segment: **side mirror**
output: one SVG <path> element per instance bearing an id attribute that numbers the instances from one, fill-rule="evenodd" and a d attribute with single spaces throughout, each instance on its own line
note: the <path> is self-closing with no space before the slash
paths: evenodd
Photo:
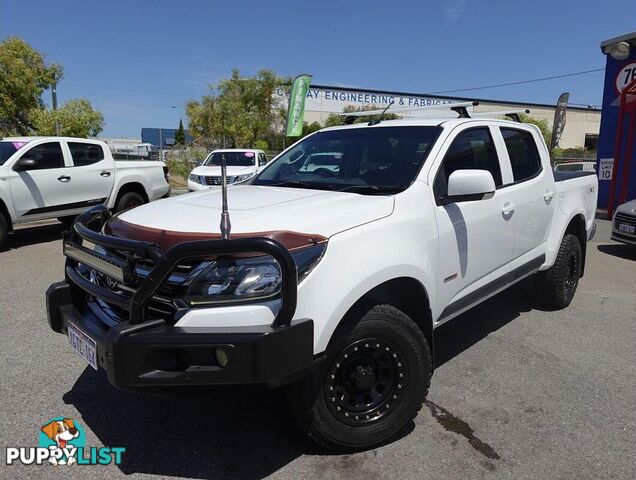
<path id="1" fill-rule="evenodd" d="M 22 157 L 14 163 L 13 168 L 14 171 L 19 172 L 36 169 L 38 165 L 37 161 L 31 158 L 26 157 Z"/>
<path id="2" fill-rule="evenodd" d="M 456 170 L 449 176 L 448 183 L 447 196 L 444 203 L 452 203 L 464 201 L 479 200 L 486 198 L 494 194 L 496 187 L 492 174 L 486 170 L 469 169 L 465 170 Z"/>

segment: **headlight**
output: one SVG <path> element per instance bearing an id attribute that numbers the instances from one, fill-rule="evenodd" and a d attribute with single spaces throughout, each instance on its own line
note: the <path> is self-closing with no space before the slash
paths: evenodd
<path id="1" fill-rule="evenodd" d="M 204 182 L 204 178 L 205 177 L 193 174 L 192 174 L 189 175 L 189 180 L 194 182 L 196 183 L 203 184 Z"/>
<path id="2" fill-rule="evenodd" d="M 250 178 L 255 174 L 251 173 L 248 173 L 250 174 L 240 175 L 239 175 L 233 178 L 233 182 L 231 183 L 237 183 L 242 182 Z"/>
<path id="3" fill-rule="evenodd" d="M 189 288 L 184 299 L 190 306 L 195 306 L 271 298 L 279 294 L 281 288 L 282 276 L 280 267 L 277 261 L 269 255 L 262 255 L 257 257 L 245 258 L 221 258 L 210 262 L 196 278 Z M 302 249 L 292 253 L 297 266 L 298 282 L 300 283 L 319 262 L 326 248 L 326 244 L 322 244 Z"/>

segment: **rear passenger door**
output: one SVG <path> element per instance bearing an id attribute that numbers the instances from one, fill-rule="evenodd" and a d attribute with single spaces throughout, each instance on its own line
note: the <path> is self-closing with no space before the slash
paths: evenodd
<path id="1" fill-rule="evenodd" d="M 512 182 L 503 186 L 503 190 L 509 192 L 512 196 L 517 219 L 515 241 L 513 255 L 516 266 L 525 264 L 529 262 L 537 263 L 546 250 L 548 233 L 556 202 L 555 196 L 553 174 L 543 168 L 537 144 L 537 134 L 523 128 L 507 127 L 499 127 L 504 147 L 503 157 L 505 161 L 509 163 L 512 174 Z"/>
<path id="2" fill-rule="evenodd" d="M 73 190 L 74 202 L 80 208 L 86 208 L 97 204 L 104 203 L 109 196 L 114 184 L 114 163 L 100 144 L 81 140 L 67 140 L 66 144 L 73 164 L 71 171 Z"/>
<path id="3" fill-rule="evenodd" d="M 502 169 L 493 137 L 493 127 L 485 126 L 464 128 L 450 137 L 442 149 L 441 157 L 432 168 L 433 176 L 432 182 L 435 201 L 435 212 L 439 238 L 438 257 L 439 272 L 437 284 L 437 304 L 441 306 L 437 321 L 449 319 L 506 286 L 508 281 L 507 275 L 513 252 L 516 216 L 509 208 L 513 200 L 513 193 L 500 187 L 511 180 L 509 170 Z M 490 171 L 497 187 L 491 198 L 446 204 L 441 200 L 446 194 L 449 174 L 462 169 L 477 169 Z"/>

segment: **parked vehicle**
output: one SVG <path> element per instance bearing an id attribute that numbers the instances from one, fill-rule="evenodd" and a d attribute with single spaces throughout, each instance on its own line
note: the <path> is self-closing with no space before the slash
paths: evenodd
<path id="1" fill-rule="evenodd" d="M 555 171 L 578 171 L 595 172 L 595 161 L 577 161 L 575 162 L 567 162 L 561 163 L 555 166 Z"/>
<path id="2" fill-rule="evenodd" d="M 195 191 L 221 186 L 221 167 L 222 159 L 225 158 L 227 169 L 227 184 L 240 183 L 254 176 L 260 169 L 266 165 L 268 161 L 265 154 L 262 150 L 254 149 L 222 149 L 211 152 L 201 165 L 193 169 L 188 178 L 188 191 Z"/>
<path id="3" fill-rule="evenodd" d="M 614 213 L 612 225 L 612 233 L 611 237 L 613 240 L 632 245 L 636 245 L 636 198 L 619 206 Z"/>
<path id="4" fill-rule="evenodd" d="M 158 160 L 161 152 L 150 143 L 132 143 L 121 140 L 110 139 L 105 141 L 109 148 L 114 158 L 118 160 L 147 160 Z"/>
<path id="5" fill-rule="evenodd" d="M 68 223 L 92 206 L 102 204 L 117 212 L 140 205 L 169 194 L 168 170 L 164 163 L 147 161 L 114 161 L 107 145 L 100 141 L 66 137 L 15 137 L 0 139 L 0 249 L 4 244 L 8 234 L 16 224 L 37 220 L 57 218 L 64 223 Z"/>
<path id="6" fill-rule="evenodd" d="M 223 192 L 219 188 L 140 207 L 109 219 L 109 211 L 99 206 L 79 218 L 65 245 L 67 280 L 51 285 L 47 293 L 48 317 L 51 329 L 70 336 L 72 346 L 94 369 L 103 368 L 112 384 L 122 389 L 139 390 L 169 386 L 254 383 L 284 386 L 292 413 L 312 438 L 326 447 L 345 449 L 368 448 L 390 439 L 415 416 L 424 400 L 432 377 L 435 331 L 441 325 L 520 280 L 534 275 L 540 301 L 554 309 L 569 306 L 584 271 L 587 240 L 593 235 L 598 182 L 595 174 L 553 173 L 547 148 L 538 127 L 500 120 L 436 118 L 373 122 L 323 129 L 292 145 L 246 184 L 227 188 L 231 232 L 220 229 Z M 303 172 L 306 157 L 324 152 L 339 152 L 338 172 Z M 81 245 L 84 240 L 96 245 L 94 251 Z"/>

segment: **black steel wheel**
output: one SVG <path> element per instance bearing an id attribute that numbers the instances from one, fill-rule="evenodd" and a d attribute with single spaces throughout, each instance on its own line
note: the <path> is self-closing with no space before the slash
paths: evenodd
<path id="1" fill-rule="evenodd" d="M 380 338 L 369 338 L 356 341 L 341 351 L 334 360 L 325 378 L 325 394 L 327 398 L 327 404 L 334 415 L 340 418 L 343 422 L 354 426 L 370 424 L 379 420 L 388 413 L 392 405 L 398 400 L 405 373 L 403 362 L 404 354 L 392 343 Z"/>
<path id="2" fill-rule="evenodd" d="M 554 263 L 552 267 L 544 271 L 538 272 L 535 277 L 535 288 L 540 303 L 549 308 L 561 309 L 567 307 L 572 300 L 577 289 L 582 270 L 583 256 L 581 242 L 577 236 L 570 234 L 566 234 L 563 239 L 558 252 Z"/>
<path id="3" fill-rule="evenodd" d="M 387 441 L 403 430 L 420 409 L 428 390 L 432 373 L 432 361 L 428 343 L 419 327 L 403 312 L 390 305 L 376 305 L 360 317 L 354 325 L 344 325 L 334 335 L 327 350 L 328 359 L 322 368 L 287 386 L 286 395 L 291 410 L 301 426 L 314 441 L 328 448 L 347 451 L 374 447 Z"/>

